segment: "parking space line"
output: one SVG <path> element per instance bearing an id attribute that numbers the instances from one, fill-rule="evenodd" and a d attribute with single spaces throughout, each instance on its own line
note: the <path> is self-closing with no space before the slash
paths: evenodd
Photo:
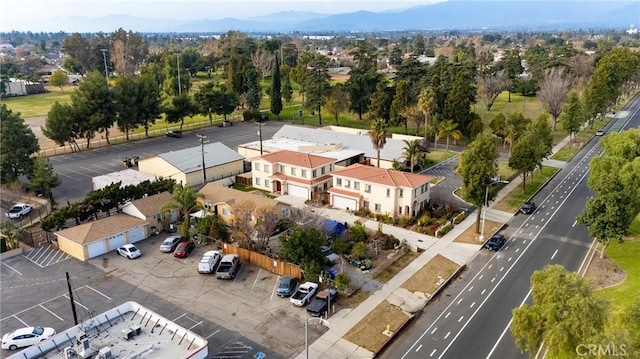
<path id="1" fill-rule="evenodd" d="M 46 308 L 41 304 L 39 306 L 43 309 L 45 310 L 57 318 L 61 321 L 63 321 L 65 320 L 54 313 L 50 310 Z"/>
<path id="2" fill-rule="evenodd" d="M 237 273 L 234 279 L 233 278 L 233 283 L 236 283 L 238 278 L 239 277 L 241 272 L 244 267 L 241 263 Z"/>
<path id="3" fill-rule="evenodd" d="M 24 327 L 29 327 L 29 325 L 25 322 L 19 318 L 15 315 L 12 315 L 12 317 L 16 319 L 22 323 L 24 325 L 26 326 Z"/>
<path id="4" fill-rule="evenodd" d="M 187 313 L 183 313 L 183 314 L 176 318 L 172 320 L 174 322 L 185 316 L 186 316 Z"/>
<path id="5" fill-rule="evenodd" d="M 110 301 L 113 300 L 110 297 L 93 288 L 88 285 L 85 285 L 85 287 L 104 297 Z"/>
<path id="6" fill-rule="evenodd" d="M 270 300 L 272 300 L 274 295 L 276 292 L 278 284 L 280 281 L 281 276 L 279 274 L 277 278 L 277 279 L 274 285 L 274 288 L 271 295 Z"/>
<path id="7" fill-rule="evenodd" d="M 255 288 L 255 286 L 257 282 L 260 277 L 261 272 L 262 270 L 262 268 L 261 268 L 258 273 L 258 275 L 257 275 L 255 280 L 254 281 L 252 288 L 252 292 Z"/>
<path id="8" fill-rule="evenodd" d="M 211 334 L 204 339 L 208 339 L 213 336 L 219 332 L 221 331 L 219 329 L 215 331 Z"/>
<path id="9" fill-rule="evenodd" d="M 5 263 L 4 262 L 0 262 L 0 263 L 4 265 L 15 272 L 22 276 L 22 273 Z"/>
<path id="10" fill-rule="evenodd" d="M 89 308 L 81 304 L 81 303 L 74 299 L 74 303 L 86 310 L 89 311 Z M 66 299 L 70 299 L 68 295 L 67 296 L 66 294 L 62 296 L 66 298 Z"/>
<path id="11" fill-rule="evenodd" d="M 195 327 L 201 325 L 202 325 L 203 322 L 201 321 L 199 322 L 198 322 L 189 328 L 189 330 L 191 330 Z"/>

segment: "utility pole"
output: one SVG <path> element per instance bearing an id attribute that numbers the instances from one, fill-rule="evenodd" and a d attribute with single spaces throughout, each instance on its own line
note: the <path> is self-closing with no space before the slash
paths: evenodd
<path id="1" fill-rule="evenodd" d="M 68 272 L 66 272 L 66 279 L 68 288 L 70 303 L 71 301 L 71 306 L 75 325 L 78 325 L 77 313 L 73 296 L 73 292 L 71 286 L 70 277 Z"/>
<path id="2" fill-rule="evenodd" d="M 209 141 L 206 141 L 207 136 L 199 134 L 197 134 L 197 138 L 198 137 L 201 144 L 202 162 L 203 185 L 206 185 L 207 181 L 206 175 L 205 156 L 204 148 L 204 144 L 208 142 Z"/>
<path id="3" fill-rule="evenodd" d="M 108 83 L 108 77 L 109 79 L 108 73 L 106 57 L 106 52 L 109 50 L 102 48 L 104 49 L 100 49 L 103 55 L 104 64 L 105 72 L 105 77 Z"/>

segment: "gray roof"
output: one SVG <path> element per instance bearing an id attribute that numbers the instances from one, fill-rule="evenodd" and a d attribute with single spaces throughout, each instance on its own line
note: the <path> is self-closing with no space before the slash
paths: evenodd
<path id="1" fill-rule="evenodd" d="M 272 139 L 289 139 L 308 142 L 318 144 L 341 144 L 345 150 L 355 150 L 363 152 L 367 158 L 377 158 L 377 152 L 373 147 L 367 130 L 362 130 L 360 135 L 321 129 L 304 127 L 289 125 L 284 125 L 279 131 L 275 133 Z M 403 148 L 407 146 L 404 141 L 396 139 L 387 138 L 387 141 L 380 153 L 380 158 L 389 161 L 402 159 Z"/>
<path id="2" fill-rule="evenodd" d="M 159 154 L 159 156 L 169 163 L 177 168 L 184 173 L 189 173 L 202 170 L 202 150 L 200 145 L 186 149 Z M 219 142 L 204 145 L 205 164 L 206 168 L 209 168 L 232 162 L 243 160 L 245 158 L 232 149 Z"/>

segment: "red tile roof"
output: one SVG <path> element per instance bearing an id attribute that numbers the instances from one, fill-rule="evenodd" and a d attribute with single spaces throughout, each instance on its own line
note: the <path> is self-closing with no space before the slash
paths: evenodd
<path id="1" fill-rule="evenodd" d="M 313 169 L 327 164 L 334 163 L 335 159 L 299 152 L 284 150 L 263 155 L 261 158 L 266 161 L 271 163 L 286 164 L 304 168 Z"/>
<path id="2" fill-rule="evenodd" d="M 370 182 L 393 187 L 417 188 L 431 180 L 431 176 L 416 174 L 389 169 L 385 169 L 376 167 L 359 164 L 356 164 L 333 172 L 332 175 L 350 178 L 366 182 Z"/>

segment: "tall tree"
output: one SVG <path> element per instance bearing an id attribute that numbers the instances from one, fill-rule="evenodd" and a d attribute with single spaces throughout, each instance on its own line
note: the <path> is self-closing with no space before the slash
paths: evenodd
<path id="1" fill-rule="evenodd" d="M 251 110 L 259 110 L 262 97 L 262 90 L 260 86 L 258 73 L 255 67 L 250 64 L 246 72 L 246 84 L 247 88 L 246 95 L 246 99 L 247 107 Z"/>
<path id="2" fill-rule="evenodd" d="M 568 93 L 566 102 L 563 105 L 562 111 L 558 119 L 561 123 L 563 128 L 568 131 L 571 137 L 572 135 L 575 141 L 575 135 L 578 133 L 584 122 L 586 117 L 585 115 L 580 97 L 577 91 L 573 90 Z"/>
<path id="3" fill-rule="evenodd" d="M 75 117 L 74 109 L 72 105 L 67 103 L 59 103 L 57 100 L 52 106 L 48 113 L 43 126 L 41 126 L 41 130 L 46 137 L 54 141 L 58 146 L 64 146 L 68 143 L 72 151 L 80 150 L 77 143 L 78 127 Z"/>
<path id="4" fill-rule="evenodd" d="M 209 82 L 200 86 L 198 90 L 194 95 L 194 99 L 199 106 L 199 113 L 208 117 L 211 125 L 213 125 L 213 119 L 212 115 L 216 112 L 214 111 L 215 103 L 215 91 L 216 91 L 214 82 Z"/>
<path id="5" fill-rule="evenodd" d="M 538 163 L 536 159 L 535 147 L 531 144 L 535 143 L 535 139 L 531 136 L 525 135 L 516 140 L 511 152 L 508 162 L 509 167 L 519 172 L 522 179 L 523 194 L 526 189 L 526 180 L 536 167 Z"/>
<path id="6" fill-rule="evenodd" d="M 408 125 L 414 126 L 414 135 L 418 135 L 420 129 L 420 125 L 422 125 L 425 121 L 425 117 L 423 113 L 418 104 L 414 104 L 403 110 L 402 115 L 406 120 Z"/>
<path id="7" fill-rule="evenodd" d="M 80 72 L 84 74 L 91 70 L 91 59 L 92 55 L 91 50 L 91 44 L 89 40 L 78 33 L 74 33 L 70 36 L 66 37 L 63 43 L 63 52 L 75 60 L 79 64 Z"/>
<path id="8" fill-rule="evenodd" d="M 311 69 L 306 81 L 307 97 L 305 103 L 306 107 L 317 112 L 319 123 L 321 126 L 322 124 L 321 108 L 325 103 L 330 91 L 330 77 L 328 73 L 328 65 L 326 57 L 317 54 L 313 59 L 311 65 Z"/>
<path id="9" fill-rule="evenodd" d="M 448 93 L 442 115 L 443 119 L 447 120 L 451 120 L 457 124 L 460 131 L 469 136 L 469 126 L 473 118 L 471 112 L 471 104 L 475 97 L 469 93 L 469 89 L 472 88 L 475 94 L 475 87 L 469 80 L 466 71 L 458 70 L 450 92 Z"/>
<path id="10" fill-rule="evenodd" d="M 2 151 L 0 155 L 0 182 L 4 184 L 17 181 L 20 175 L 31 175 L 33 172 L 33 163 L 31 155 L 40 150 L 37 138 L 33 132 L 20 116 L 20 113 L 14 113 L 4 104 L 0 104 L 0 147 Z"/>
<path id="11" fill-rule="evenodd" d="M 398 125 L 403 124 L 405 128 L 405 134 L 408 134 L 408 125 L 406 117 L 403 116 L 403 111 L 410 106 L 410 101 L 409 84 L 407 80 L 400 80 L 396 86 L 395 93 L 391 104 L 390 113 L 391 120 L 394 125 Z"/>
<path id="12" fill-rule="evenodd" d="M 525 131 L 527 126 L 531 121 L 518 112 L 516 112 L 511 114 L 506 117 L 505 126 L 505 135 L 503 143 L 503 148 L 506 143 L 509 143 L 509 152 L 511 153 L 512 148 L 515 142 Z"/>
<path id="13" fill-rule="evenodd" d="M 543 113 L 536 119 L 527 125 L 526 133 L 532 141 L 530 144 L 534 149 L 534 158 L 541 173 L 542 171 L 542 166 L 544 159 L 548 158 L 552 154 L 553 144 L 553 135 L 551 126 L 548 120 L 548 115 Z"/>
<path id="14" fill-rule="evenodd" d="M 189 185 L 182 186 L 177 184 L 173 189 L 171 200 L 161 207 L 164 210 L 175 210 L 179 215 L 182 221 L 189 221 L 189 214 L 198 210 L 201 209 L 198 199 L 203 199 L 204 195 L 196 191 Z"/>
<path id="15" fill-rule="evenodd" d="M 333 115 L 335 120 L 336 126 L 339 126 L 339 115 L 343 112 L 347 110 L 349 106 L 348 94 L 345 88 L 344 84 L 338 83 L 332 86 L 330 94 L 325 106 L 328 112 Z"/>
<path id="16" fill-rule="evenodd" d="M 362 45 L 352 52 L 354 59 L 354 64 L 349 73 L 349 78 L 345 84 L 349 92 L 350 110 L 358 114 L 359 120 L 362 120 L 362 114 L 368 112 L 370 106 L 372 102 L 371 97 L 376 89 L 377 84 L 380 78 L 376 70 L 376 58 L 372 48 L 366 45 Z"/>
<path id="17" fill-rule="evenodd" d="M 285 70 L 283 67 L 282 75 L 282 98 L 288 103 L 286 104 L 290 104 L 293 98 L 293 89 L 291 83 L 290 73 L 291 71 L 289 67 L 287 66 Z"/>
<path id="18" fill-rule="evenodd" d="M 116 120 L 118 128 L 125 133 L 126 140 L 129 140 L 129 132 L 137 127 L 140 124 L 138 111 L 139 101 L 139 90 L 138 85 L 133 77 L 126 75 L 119 75 L 115 81 L 115 85 L 112 90 L 116 106 Z"/>
<path id="19" fill-rule="evenodd" d="M 61 182 L 49 160 L 43 157 L 34 157 L 34 167 L 33 176 L 30 181 L 30 183 L 32 190 L 46 196 L 53 201 L 53 198 L 51 190 L 59 186 Z"/>
<path id="20" fill-rule="evenodd" d="M 199 108 L 188 94 L 184 94 L 180 96 L 176 96 L 172 97 L 168 103 L 164 108 L 165 118 L 168 123 L 180 123 L 180 129 L 181 131 L 184 124 L 185 117 L 190 117 L 196 114 Z"/>
<path id="21" fill-rule="evenodd" d="M 51 85 L 60 88 L 63 93 L 64 91 L 63 87 L 69 83 L 69 78 L 65 71 L 62 70 L 58 70 L 53 73 L 49 79 L 50 86 Z"/>
<path id="22" fill-rule="evenodd" d="M 505 88 L 507 83 L 506 76 L 504 71 L 493 71 L 486 73 L 482 73 L 478 75 L 478 95 L 484 104 L 487 111 L 490 111 L 496 99 Z"/>
<path id="23" fill-rule="evenodd" d="M 214 104 L 213 109 L 214 113 L 218 114 L 223 116 L 225 123 L 227 120 L 227 115 L 231 114 L 236 108 L 239 104 L 239 101 L 235 93 L 230 91 L 225 88 L 219 89 L 221 90 L 214 91 Z"/>
<path id="24" fill-rule="evenodd" d="M 552 117 L 553 123 L 553 130 L 555 131 L 558 118 L 560 115 L 562 110 L 562 106 L 565 100 L 572 81 L 570 77 L 564 73 L 564 68 L 558 67 L 554 67 L 545 70 L 538 92 L 539 97 L 545 105 L 549 113 Z"/>
<path id="25" fill-rule="evenodd" d="M 458 124 L 450 120 L 441 122 L 438 127 L 438 137 L 446 137 L 446 150 L 448 153 L 448 149 L 450 138 L 452 138 L 457 141 L 461 139 L 462 133 L 458 128 Z"/>
<path id="26" fill-rule="evenodd" d="M 554 358 L 574 358 L 576 354 L 576 347 L 580 344 L 586 343 L 604 329 L 606 304 L 601 298 L 593 294 L 590 284 L 578 274 L 567 270 L 559 265 L 548 265 L 542 270 L 534 272 L 531 278 L 532 296 L 533 304 L 524 304 L 520 307 L 513 309 L 513 319 L 510 330 L 517 347 L 522 351 L 534 355 L 543 343 L 547 351 L 547 356 Z"/>
<path id="27" fill-rule="evenodd" d="M 418 100 L 418 104 L 423 113 L 425 118 L 424 122 L 425 136 L 424 138 L 425 142 L 425 146 L 428 142 L 427 141 L 429 129 L 429 122 L 435 110 L 435 92 L 431 86 L 427 86 L 420 92 Z"/>
<path id="28" fill-rule="evenodd" d="M 283 108 L 282 99 L 281 77 L 279 59 L 277 53 L 275 57 L 275 62 L 271 76 L 270 98 L 271 106 L 271 112 L 279 118 L 279 115 Z"/>
<path id="29" fill-rule="evenodd" d="M 126 75 L 133 76 L 148 55 L 149 51 L 148 45 L 145 40 L 142 34 L 136 33 L 130 30 L 128 32 L 120 28 L 111 34 L 110 39 L 112 44 L 110 54 L 111 61 L 114 65 L 115 72 L 119 75 Z"/>
<path id="30" fill-rule="evenodd" d="M 154 124 L 161 116 L 161 101 L 159 83 L 150 74 L 142 74 L 135 79 L 138 90 L 138 121 L 144 128 L 146 137 L 149 137 L 148 131 L 150 126 Z"/>
<path id="31" fill-rule="evenodd" d="M 476 136 L 475 140 L 471 142 L 469 146 L 460 156 L 460 160 L 459 165 L 456 171 L 462 176 L 464 193 L 466 198 L 479 209 L 482 209 L 485 198 L 486 189 L 492 181 L 491 179 L 497 172 L 497 159 L 498 155 L 494 140 L 493 134 L 489 131 L 484 131 Z M 476 221 L 476 233 L 480 234 L 480 220 L 482 210 L 478 210 Z"/>
<path id="32" fill-rule="evenodd" d="M 380 152 L 384 147 L 386 143 L 387 130 L 387 126 L 386 122 L 382 119 L 377 119 L 372 121 L 370 129 L 368 133 L 372 143 L 373 148 L 377 151 L 377 167 L 380 167 Z"/>
<path id="33" fill-rule="evenodd" d="M 376 86 L 376 90 L 371 97 L 371 103 L 368 108 L 370 109 L 369 116 L 371 118 L 379 118 L 384 120 L 388 123 L 390 119 L 390 111 L 393 98 L 393 88 L 387 86 L 386 81 L 380 81 Z"/>
<path id="34" fill-rule="evenodd" d="M 412 174 L 414 171 L 414 166 L 416 161 L 418 160 L 421 153 L 421 148 L 420 144 L 418 140 L 404 140 L 405 146 L 403 149 L 403 155 L 405 159 L 410 161 L 410 170 Z"/>
<path id="35" fill-rule="evenodd" d="M 513 92 L 513 86 L 516 81 L 518 77 L 524 70 L 522 63 L 522 59 L 520 55 L 520 49 L 516 47 L 509 50 L 505 55 L 501 61 L 500 64 L 502 68 L 506 73 L 508 81 L 509 82 L 507 86 L 508 92 L 508 102 L 511 103 L 511 92 Z"/>
<path id="36" fill-rule="evenodd" d="M 108 144 L 109 142 L 109 130 L 114 123 L 117 109 L 114 100 L 114 95 L 109 87 L 106 79 L 98 72 L 94 71 L 89 73 L 81 83 L 77 90 L 71 94 L 71 100 L 77 119 L 81 120 L 79 128 L 82 135 L 87 141 L 87 148 L 89 148 L 91 140 L 95 137 L 95 132 L 104 133 Z"/>

